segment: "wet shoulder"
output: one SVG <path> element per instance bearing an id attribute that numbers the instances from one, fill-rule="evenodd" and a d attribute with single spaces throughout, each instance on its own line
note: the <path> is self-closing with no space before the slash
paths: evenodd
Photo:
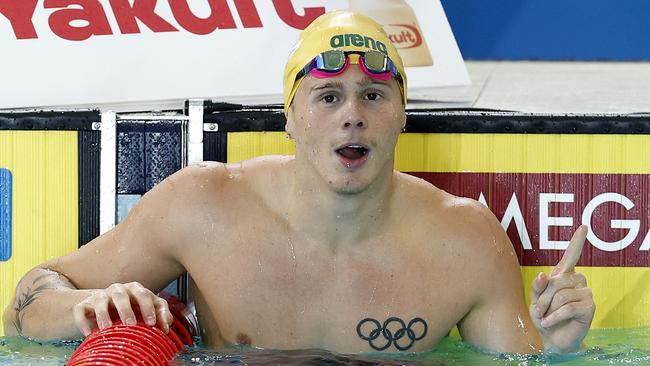
<path id="1" fill-rule="evenodd" d="M 395 172 L 394 180 L 396 189 L 395 190 L 394 201 L 403 213 L 410 213 L 422 217 L 436 218 L 448 204 L 450 204 L 455 197 L 425 180 L 414 176 L 399 172 Z"/>
<path id="2" fill-rule="evenodd" d="M 181 186 L 186 189 L 195 189 L 203 188 L 215 191 L 236 187 L 239 189 L 246 189 L 247 185 L 254 184 L 255 180 L 267 178 L 274 172 L 278 174 L 278 169 L 287 162 L 291 160 L 290 157 L 280 156 L 264 156 L 243 161 L 236 163 L 226 163 L 210 161 L 206 161 L 194 164 L 183 169 L 168 178 L 169 183 Z"/>
<path id="3" fill-rule="evenodd" d="M 409 221 L 420 224 L 422 235 L 438 239 L 432 241 L 432 246 L 440 242 L 453 243 L 453 247 L 466 258 L 497 255 L 505 251 L 514 252 L 500 224 L 492 212 L 484 205 L 473 199 L 453 195 L 420 178 L 399 173 L 398 178 L 398 187 L 401 187 L 401 192 L 397 194 L 399 204 Z"/>
<path id="4" fill-rule="evenodd" d="M 283 174 L 288 163 L 292 161 L 291 157 L 279 156 L 266 156 L 235 163 L 203 162 L 191 165 L 174 174 L 161 183 L 168 191 L 176 196 L 181 196 L 187 206 L 201 206 L 207 203 L 214 204 L 221 206 L 230 204 L 241 205 L 249 201 L 264 198 L 268 192 L 277 192 L 281 187 L 286 186 L 285 178 L 288 174 Z"/>

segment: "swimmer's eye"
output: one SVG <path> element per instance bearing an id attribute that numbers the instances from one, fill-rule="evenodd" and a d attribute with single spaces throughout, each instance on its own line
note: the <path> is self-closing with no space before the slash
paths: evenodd
<path id="1" fill-rule="evenodd" d="M 381 94 L 376 92 L 368 92 L 365 97 L 367 100 L 374 101 L 381 99 Z"/>
<path id="2" fill-rule="evenodd" d="M 376 93 L 368 93 L 367 96 L 368 99 L 371 100 L 375 100 L 380 96 Z"/>
<path id="3" fill-rule="evenodd" d="M 322 97 L 321 100 L 328 104 L 333 103 L 337 101 L 337 97 L 334 95 L 329 94 Z"/>

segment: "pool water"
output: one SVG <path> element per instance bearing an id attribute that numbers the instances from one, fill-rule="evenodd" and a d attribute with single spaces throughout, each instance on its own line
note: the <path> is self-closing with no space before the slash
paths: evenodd
<path id="1" fill-rule="evenodd" d="M 220 353 L 197 347 L 181 354 L 170 364 L 175 366 L 238 365 L 409 365 L 426 365 L 430 366 L 445 365 L 498 365 L 537 366 L 555 364 L 564 366 L 587 365 L 650 365 L 650 327 L 626 329 L 601 329 L 591 330 L 586 340 L 587 348 L 581 353 L 568 355 L 526 356 L 507 354 L 493 354 L 480 351 L 452 337 L 443 340 L 435 350 L 426 353 L 411 355 L 385 355 L 371 354 L 359 356 L 348 356 L 313 350 L 281 352 L 237 349 L 227 353 Z M 0 337 L 0 365 L 64 365 L 79 343 L 40 343 L 16 337 Z"/>

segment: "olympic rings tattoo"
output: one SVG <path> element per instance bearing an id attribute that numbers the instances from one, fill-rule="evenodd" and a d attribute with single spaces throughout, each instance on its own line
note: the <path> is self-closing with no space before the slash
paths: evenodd
<path id="1" fill-rule="evenodd" d="M 369 343 L 370 347 L 378 351 L 382 351 L 387 349 L 393 344 L 399 351 L 404 351 L 409 349 L 414 345 L 415 341 L 421 340 L 426 336 L 428 329 L 427 323 L 421 318 L 417 317 L 413 319 L 406 325 L 402 319 L 395 317 L 390 317 L 382 325 L 378 320 L 371 318 L 365 318 L 359 322 L 356 329 L 359 337 Z M 413 325 L 421 323 L 423 327 L 422 333 L 418 336 L 413 329 Z M 364 334 L 362 328 L 369 323 L 374 327 L 368 334 Z M 384 341 L 380 340 L 375 342 L 382 334 Z M 390 325 L 396 323 L 398 327 L 396 329 L 395 325 Z M 400 341 L 404 338 L 408 340 Z M 392 332 L 389 328 L 393 328 Z"/>

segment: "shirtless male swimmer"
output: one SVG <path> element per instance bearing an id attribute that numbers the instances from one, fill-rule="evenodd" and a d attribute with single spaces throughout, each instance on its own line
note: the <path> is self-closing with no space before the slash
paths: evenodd
<path id="1" fill-rule="evenodd" d="M 146 193 L 123 222 L 70 255 L 46 262 L 26 274 L 17 286 L 14 303 L 4 311 L 4 332 L 39 339 L 78 339 L 93 328 L 110 326 L 109 309 L 115 307 L 124 323 L 134 323 L 133 303 L 138 305 L 145 320 L 167 331 L 171 318 L 167 303 L 155 295 L 185 271 L 189 272 L 203 340 L 208 347 L 220 348 L 237 343 L 272 349 L 324 349 L 341 353 L 430 351 L 456 324 L 464 341 L 497 352 L 535 353 L 543 350 L 565 352 L 578 351 L 591 324 L 595 307 L 584 276 L 573 272 L 586 236 L 586 227 L 579 228 L 564 256 L 551 275 L 541 274 L 533 281 L 531 308 L 526 307 L 519 265 L 511 243 L 494 215 L 477 201 L 455 197 L 422 180 L 393 170 L 395 144 L 405 124 L 406 76 L 399 56 L 378 23 L 361 14 L 339 11 L 324 14 L 303 31 L 285 69 L 284 87 L 286 131 L 296 142 L 296 157 L 261 157 L 238 164 L 203 163 L 180 170 Z M 19 299 L 34 298 L 27 306 Z"/>

